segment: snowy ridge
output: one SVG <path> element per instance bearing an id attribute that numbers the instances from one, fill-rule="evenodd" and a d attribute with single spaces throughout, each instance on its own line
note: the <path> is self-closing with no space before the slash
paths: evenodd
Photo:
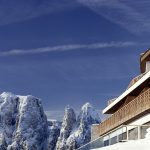
<path id="1" fill-rule="evenodd" d="M 1 149 L 6 150 L 4 149 L 11 150 L 40 150 L 45 150 L 46 142 L 47 142 L 48 132 L 47 119 L 44 113 L 42 106 L 41 101 L 35 97 L 31 96 L 18 96 L 11 93 L 7 93 L 5 92 L 0 95 L 0 126 L 1 128 L 0 133 L 1 137 L 0 141 L 2 141 L 0 147 Z"/>
<path id="2" fill-rule="evenodd" d="M 56 149 L 59 150 L 67 150 L 67 147 L 66 142 L 70 134 L 73 129 L 73 127 L 76 121 L 76 115 L 73 109 L 68 106 L 65 108 L 65 114 L 63 120 L 62 126 L 60 131 L 60 135 L 57 142 Z"/>
<path id="3" fill-rule="evenodd" d="M 98 112 L 89 104 L 91 103 L 86 103 L 86 104 L 82 106 L 80 113 L 77 117 L 76 121 L 75 119 L 75 115 L 74 114 L 73 117 L 74 118 L 70 117 L 72 121 L 70 121 L 66 122 L 66 118 L 68 118 L 68 116 L 71 116 L 67 111 L 68 108 L 66 109 L 64 118 L 63 123 L 65 126 L 69 126 L 71 130 L 72 127 L 72 130 L 70 131 L 64 129 L 64 126 L 62 126 L 60 135 L 59 140 L 58 140 L 56 149 L 59 150 L 70 150 L 75 149 L 87 143 L 91 140 L 91 125 L 93 124 L 100 123 L 100 116 Z M 62 133 L 67 132 L 67 136 L 66 136 Z M 73 109 L 69 108 L 72 111 L 73 115 L 74 113 Z M 63 136 L 65 138 L 60 138 Z M 61 140 L 61 144 L 60 143 Z M 61 145 L 61 147 L 59 146 Z"/>
<path id="4" fill-rule="evenodd" d="M 11 93 L 4 92 L 0 96 L 0 150 L 71 150 L 77 148 L 90 141 L 91 135 L 91 128 L 90 130 L 92 124 L 99 123 L 100 121 L 99 113 L 95 111 L 95 109 L 87 102 L 81 109 L 80 113 L 76 118 L 76 114 L 74 110 L 68 106 L 65 109 L 65 114 L 62 123 L 58 121 L 54 120 L 49 120 L 48 122 L 42 106 L 41 100 L 35 97 L 30 95 L 24 96 L 15 95 Z"/>

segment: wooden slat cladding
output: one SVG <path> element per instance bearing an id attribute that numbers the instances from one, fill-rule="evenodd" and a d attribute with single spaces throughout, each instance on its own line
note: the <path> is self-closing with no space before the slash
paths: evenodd
<path id="1" fill-rule="evenodd" d="M 143 92 L 137 97 L 121 108 L 117 111 L 111 116 L 99 125 L 99 131 L 100 135 L 102 135 L 115 128 L 123 124 L 125 124 L 131 121 L 136 119 L 138 116 L 142 115 L 149 110 L 150 110 L 150 88 L 147 89 L 147 90 Z"/>

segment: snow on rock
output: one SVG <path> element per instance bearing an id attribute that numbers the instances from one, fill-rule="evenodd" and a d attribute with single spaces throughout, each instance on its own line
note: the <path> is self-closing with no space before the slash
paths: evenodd
<path id="1" fill-rule="evenodd" d="M 45 150 L 46 142 L 47 144 L 48 128 L 47 119 L 44 113 L 42 105 L 40 100 L 32 96 L 17 96 L 13 94 L 4 92 L 0 96 L 0 149 L 6 150 L 6 146 L 8 150 Z"/>
<path id="2" fill-rule="evenodd" d="M 52 120 L 48 121 L 49 128 L 49 132 L 48 145 L 48 150 L 54 150 L 56 146 L 57 141 L 60 134 L 61 122 L 55 120 Z"/>
<path id="3" fill-rule="evenodd" d="M 92 107 L 90 103 L 86 103 L 86 104 L 82 106 L 81 111 L 77 119 L 76 125 L 74 129 L 67 140 L 67 148 L 68 150 L 72 150 L 73 148 L 77 148 L 89 142 L 90 142 L 91 138 L 91 125 L 94 124 L 100 123 L 100 114 Z"/>
<path id="4" fill-rule="evenodd" d="M 73 109 L 68 106 L 65 110 L 65 113 L 62 124 L 58 121 L 47 121 L 46 115 L 44 113 L 43 108 L 41 102 L 38 98 L 31 96 L 20 96 L 5 92 L 0 95 L 0 150 L 58 150 L 72 150 L 83 145 L 90 141 L 91 137 L 91 125 L 94 124 L 100 123 L 100 119 L 99 115 L 89 103 L 86 103 L 81 109 L 81 111 L 77 118 L 75 113 Z"/>
<path id="5" fill-rule="evenodd" d="M 65 112 L 62 124 L 62 126 L 60 131 L 60 135 L 57 142 L 56 149 L 57 150 L 66 150 L 66 142 L 68 138 L 69 137 L 74 125 L 76 121 L 76 115 L 73 109 L 68 106 L 65 108 Z"/>
<path id="6" fill-rule="evenodd" d="M 1 143 L 0 145 L 3 147 L 4 144 L 6 146 L 12 143 L 13 131 L 14 133 L 15 127 L 16 119 L 18 111 L 17 109 L 18 105 L 18 97 L 10 93 L 7 93 L 5 92 L 0 95 L 0 139 Z"/>
<path id="7" fill-rule="evenodd" d="M 87 103 L 82 106 L 80 114 L 79 114 L 77 122 L 79 123 L 83 122 L 84 124 L 89 125 L 100 123 L 100 115 L 94 108 L 90 103 Z"/>
<path id="8" fill-rule="evenodd" d="M 94 124 L 100 123 L 100 116 L 98 112 L 89 104 L 91 103 L 86 103 L 86 104 L 82 106 L 81 110 L 76 120 L 75 114 L 73 110 L 74 109 L 67 108 L 65 111 L 65 115 L 63 120 L 62 127 L 60 132 L 60 136 L 57 143 L 56 149 L 59 150 L 72 150 L 77 148 L 87 143 L 91 140 L 91 125 Z"/>
<path id="9" fill-rule="evenodd" d="M 7 144 L 5 140 L 4 134 L 0 134 L 0 150 L 6 150 L 7 148 Z"/>

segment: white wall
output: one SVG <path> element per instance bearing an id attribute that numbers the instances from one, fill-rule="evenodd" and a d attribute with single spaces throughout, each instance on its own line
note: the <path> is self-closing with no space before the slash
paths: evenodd
<path id="1" fill-rule="evenodd" d="M 147 61 L 146 64 L 146 72 L 150 71 L 150 61 Z"/>

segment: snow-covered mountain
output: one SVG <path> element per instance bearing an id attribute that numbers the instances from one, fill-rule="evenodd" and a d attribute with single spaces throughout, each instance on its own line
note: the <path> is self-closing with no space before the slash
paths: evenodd
<path id="1" fill-rule="evenodd" d="M 59 150 L 67 150 L 66 146 L 66 142 L 68 138 L 70 135 L 71 131 L 72 131 L 74 126 L 76 122 L 76 115 L 73 109 L 68 106 L 67 106 L 65 110 L 65 114 L 63 120 L 62 126 L 60 131 L 60 135 L 57 142 L 56 149 Z"/>
<path id="2" fill-rule="evenodd" d="M 80 113 L 76 118 L 76 114 L 74 110 L 68 106 L 66 107 L 65 112 L 64 118 L 62 123 L 58 121 L 54 120 L 47 121 L 47 118 L 44 112 L 40 99 L 29 95 L 27 96 L 21 96 L 10 93 L 3 92 L 0 96 L 0 150 L 58 150 L 72 150 L 90 141 L 91 133 L 90 128 L 92 124 L 100 122 L 100 117 L 98 112 L 87 102 L 81 109 Z"/>
<path id="3" fill-rule="evenodd" d="M 9 93 L 4 92 L 0 96 L 0 149 L 3 150 L 45 150 L 45 146 L 47 146 L 48 128 L 47 118 L 46 117 L 44 113 L 43 108 L 41 104 L 41 101 L 35 97 L 31 96 L 19 96 Z"/>
<path id="4" fill-rule="evenodd" d="M 56 150 L 72 150 L 77 148 L 89 142 L 91 138 L 91 125 L 94 124 L 100 123 L 100 116 L 98 112 L 88 103 L 86 103 L 81 109 L 80 113 L 77 118 L 77 121 L 75 115 L 75 114 L 72 108 L 67 108 L 65 111 L 65 113 L 61 130 L 59 140 L 58 139 Z"/>

